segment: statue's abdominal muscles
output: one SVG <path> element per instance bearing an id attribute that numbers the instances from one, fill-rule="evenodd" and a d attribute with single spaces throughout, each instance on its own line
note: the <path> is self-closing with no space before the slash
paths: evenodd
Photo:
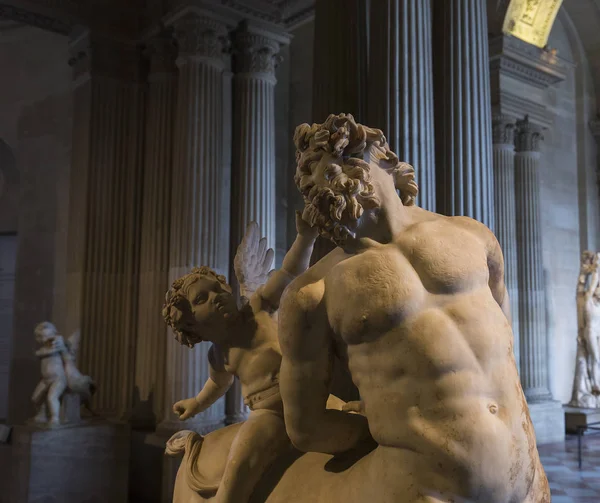
<path id="1" fill-rule="evenodd" d="M 397 246 L 391 245 L 384 253 L 380 248 L 375 256 L 367 252 L 340 263 L 331 273 L 326 282 L 335 281 L 338 289 L 352 291 L 354 295 L 341 299 L 327 298 L 328 317 L 333 330 L 347 345 L 350 371 L 360 391 L 372 435 L 381 446 L 389 447 L 391 456 L 402 456 L 425 486 L 435 477 L 446 481 L 448 491 L 468 497 L 498 498 L 507 491 L 506 495 L 525 494 L 533 476 L 535 451 L 532 429 L 512 353 L 512 331 L 504 313 L 492 296 L 480 257 L 451 258 L 454 262 L 455 278 L 442 259 L 438 261 L 439 271 L 419 271 L 418 255 L 413 248 L 410 262 Z"/>

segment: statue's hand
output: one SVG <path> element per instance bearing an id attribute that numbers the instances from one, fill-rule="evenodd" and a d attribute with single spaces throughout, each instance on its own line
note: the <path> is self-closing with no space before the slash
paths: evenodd
<path id="1" fill-rule="evenodd" d="M 192 417 L 201 412 L 200 406 L 195 398 L 189 398 L 176 402 L 173 406 L 173 412 L 178 415 L 180 420 L 186 420 Z"/>
<path id="2" fill-rule="evenodd" d="M 52 348 L 54 351 L 61 352 L 65 351 L 66 353 L 67 349 L 65 345 L 64 340 L 61 336 L 57 336 L 52 342 Z"/>
<path id="3" fill-rule="evenodd" d="M 296 227 L 298 235 L 315 240 L 318 236 L 318 231 L 317 227 L 311 227 L 302 217 L 302 212 L 296 210 Z"/>
<path id="4" fill-rule="evenodd" d="M 364 415 L 364 405 L 362 401 L 352 401 L 345 403 L 342 407 L 342 411 L 350 413 L 354 413 Z"/>

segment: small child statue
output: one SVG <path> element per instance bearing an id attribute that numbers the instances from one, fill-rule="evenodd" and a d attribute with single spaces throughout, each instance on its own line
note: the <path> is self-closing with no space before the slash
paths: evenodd
<path id="1" fill-rule="evenodd" d="M 80 338 L 80 332 L 76 332 L 65 341 L 51 322 L 42 322 L 36 326 L 34 332 L 36 341 L 41 347 L 34 353 L 41 361 L 41 370 L 42 378 L 31 397 L 38 411 L 33 422 L 56 426 L 60 424 L 60 411 L 61 399 L 66 391 L 79 394 L 83 404 L 89 406 L 89 401 L 95 390 L 95 384 L 89 376 L 83 376 L 76 366 L 76 355 Z"/>

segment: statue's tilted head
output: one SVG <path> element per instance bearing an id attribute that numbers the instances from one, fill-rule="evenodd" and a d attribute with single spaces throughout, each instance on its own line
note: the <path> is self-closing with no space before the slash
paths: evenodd
<path id="1" fill-rule="evenodd" d="M 35 327 L 34 331 L 35 339 L 39 344 L 43 344 L 54 338 L 59 334 L 55 326 L 50 322 L 45 321 L 40 323 Z"/>
<path id="2" fill-rule="evenodd" d="M 162 311 L 163 318 L 172 329 L 178 342 L 191 348 L 197 343 L 203 340 L 214 342 L 219 342 L 227 327 L 226 320 L 237 313 L 237 306 L 230 287 L 227 283 L 225 277 L 217 273 L 209 267 L 194 268 L 190 273 L 174 281 L 166 295 L 165 304 Z"/>
<path id="3" fill-rule="evenodd" d="M 337 244 L 342 244 L 348 237 L 353 235 L 352 228 L 361 217 L 364 210 L 377 208 L 380 203 L 371 184 L 370 170 L 374 164 L 392 175 L 394 184 L 404 205 L 413 205 L 418 191 L 412 166 L 399 160 L 395 153 L 390 150 L 382 131 L 357 124 L 351 114 L 330 115 L 323 124 L 302 124 L 296 128 L 294 138 L 297 163 L 295 182 L 304 198 L 305 204 L 303 218 L 312 225 L 316 225 L 323 236 L 333 240 Z"/>

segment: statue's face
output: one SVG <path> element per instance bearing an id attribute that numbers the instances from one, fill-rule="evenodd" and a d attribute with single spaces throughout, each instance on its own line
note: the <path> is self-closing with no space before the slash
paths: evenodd
<path id="1" fill-rule="evenodd" d="M 237 307 L 233 295 L 225 290 L 217 280 L 207 277 L 201 277 L 188 286 L 185 296 L 189 303 L 192 317 L 190 333 L 197 335 L 199 340 L 206 340 L 212 342 L 221 342 L 227 334 L 227 320 L 237 312 Z"/>
<path id="2" fill-rule="evenodd" d="M 57 331 L 55 327 L 50 323 L 42 323 L 36 327 L 35 334 L 36 341 L 40 344 L 43 344 L 53 339 L 57 336 Z"/>
<path id="3" fill-rule="evenodd" d="M 337 245 L 342 245 L 350 237 L 354 237 L 364 210 L 373 208 L 377 206 L 377 200 L 373 195 L 373 189 L 369 182 L 370 178 L 368 171 L 364 167 L 348 164 L 342 160 L 325 154 L 320 160 L 310 163 L 310 173 L 305 173 L 300 176 L 297 181 L 298 186 L 305 199 L 305 207 L 302 218 L 312 226 L 316 226 L 322 235 L 329 238 Z M 379 168 L 371 164 L 371 170 Z"/>

